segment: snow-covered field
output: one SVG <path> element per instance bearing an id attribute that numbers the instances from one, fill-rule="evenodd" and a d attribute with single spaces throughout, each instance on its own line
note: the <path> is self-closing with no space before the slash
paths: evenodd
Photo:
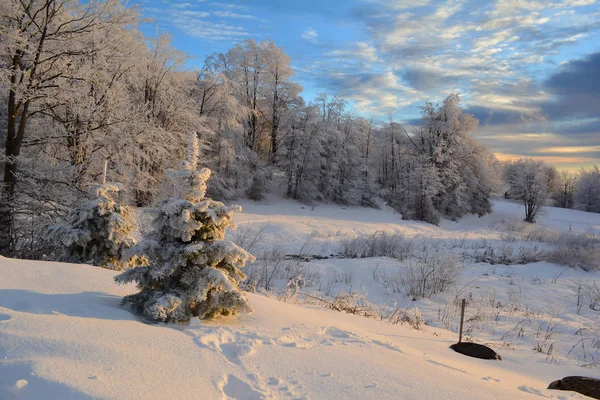
<path id="1" fill-rule="evenodd" d="M 118 286 L 113 283 L 114 272 L 90 266 L 0 258 L 0 399 L 81 399 L 94 398 L 129 399 L 247 399 L 292 398 L 323 399 L 353 398 L 404 399 L 492 399 L 583 398 L 575 393 L 545 390 L 549 382 L 567 375 L 584 375 L 599 378 L 600 312 L 590 307 L 595 287 L 600 286 L 600 272 L 587 272 L 544 262 L 519 265 L 478 264 L 474 259 L 490 249 L 514 248 L 541 249 L 548 243 L 522 239 L 533 228 L 521 226 L 522 206 L 503 200 L 495 201 L 493 214 L 480 218 L 470 216 L 458 222 L 444 221 L 440 227 L 400 219 L 399 215 L 384 206 L 381 210 L 322 205 L 313 208 L 293 201 L 269 199 L 264 202 L 241 202 L 245 212 L 235 217 L 240 229 L 230 235 L 251 245 L 256 255 L 271 253 L 334 256 L 348 235 L 369 234 L 381 230 L 398 230 L 423 251 L 455 255 L 464 264 L 457 283 L 443 293 L 415 301 L 385 282 L 410 265 L 411 259 L 400 261 L 389 257 L 316 259 L 308 262 L 262 260 L 247 268 L 272 268 L 274 262 L 293 273 L 302 273 L 307 283 L 301 292 L 327 300 L 351 290 L 368 299 L 380 315 L 370 318 L 330 310 L 300 294 L 285 293 L 286 280 L 275 277 L 269 295 L 248 294 L 255 311 L 250 315 L 184 325 L 147 324 L 119 306 L 120 298 L 136 289 L 131 286 Z M 538 218 L 537 230 L 546 229 L 553 232 L 600 232 L 600 215 L 552 208 Z M 491 345 L 503 356 L 503 362 L 465 358 L 447 347 L 457 340 L 458 300 L 468 298 L 466 325 L 468 338 Z M 397 307 L 412 316 L 417 306 L 427 325 L 418 331 L 405 324 L 392 324 L 384 317 Z"/>

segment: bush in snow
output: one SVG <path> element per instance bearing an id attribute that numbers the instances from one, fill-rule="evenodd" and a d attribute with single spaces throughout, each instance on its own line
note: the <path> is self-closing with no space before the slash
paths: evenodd
<path id="1" fill-rule="evenodd" d="M 346 258 L 388 257 L 402 261 L 413 255 L 415 244 L 414 238 L 410 240 L 405 238 L 404 234 L 398 231 L 393 232 L 385 231 L 377 231 L 371 234 L 359 234 L 346 237 L 340 241 L 339 253 Z"/>
<path id="2" fill-rule="evenodd" d="M 488 263 L 493 265 L 497 264 L 508 265 L 521 265 L 538 262 L 543 260 L 545 256 L 544 252 L 536 246 L 525 246 L 521 245 L 517 246 L 507 245 L 501 245 L 496 247 L 489 245 L 483 248 L 483 252 L 477 251 L 475 253 L 474 258 L 476 262 L 481 262 Z"/>
<path id="3" fill-rule="evenodd" d="M 119 191 L 118 187 L 110 184 L 94 185 L 92 192 L 93 196 L 92 200 L 83 203 L 70 214 L 66 221 L 62 224 L 50 226 L 50 235 L 64 245 L 65 250 L 61 260 L 78 263 L 87 263 L 111 269 L 122 269 L 129 266 L 143 263 L 143 259 L 135 257 L 127 261 L 122 261 L 123 252 L 136 243 L 131 234 L 135 226 L 131 211 L 127 206 L 118 204 L 113 198 Z"/>
<path id="4" fill-rule="evenodd" d="M 248 301 L 237 285 L 246 278 L 240 269 L 249 261 L 255 261 L 253 256 L 230 241 L 224 240 L 226 229 L 234 226 L 232 222 L 233 212 L 242 210 L 238 206 L 228 207 L 221 203 L 205 197 L 206 183 L 210 176 L 210 170 L 205 168 L 197 170 L 198 147 L 195 134 L 191 134 L 188 156 L 188 162 L 184 162 L 182 170 L 168 171 L 174 187 L 174 196 L 161 202 L 154 223 L 155 230 L 149 239 L 137 246 L 136 250 L 145 254 L 149 260 L 149 265 L 129 270 L 114 278 L 120 284 L 136 282 L 141 292 L 124 297 L 123 304 L 128 305 L 136 312 L 155 320 L 167 322 L 185 322 L 194 317 L 204 318 L 252 311 Z"/>
<path id="5" fill-rule="evenodd" d="M 410 263 L 408 267 L 400 273 L 400 281 L 405 290 L 405 294 L 414 298 L 428 298 L 434 295 L 445 291 L 451 286 L 455 284 L 460 274 L 460 265 L 457 259 L 452 255 L 435 252 L 431 253 L 425 253 L 414 261 Z"/>
<path id="6" fill-rule="evenodd" d="M 547 253 L 545 258 L 550 262 L 571 267 L 573 268 L 578 267 L 586 271 L 600 270 L 600 239 L 596 236 L 589 234 L 580 234 L 566 233 L 559 236 L 555 241 L 551 243 L 552 248 Z"/>

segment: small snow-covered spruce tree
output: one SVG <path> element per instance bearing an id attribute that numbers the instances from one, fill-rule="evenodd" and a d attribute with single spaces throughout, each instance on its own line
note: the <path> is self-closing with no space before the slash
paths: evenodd
<path id="1" fill-rule="evenodd" d="M 114 278 L 120 284 L 136 282 L 141 292 L 124 297 L 123 304 L 131 307 L 133 311 L 158 321 L 186 323 L 193 317 L 205 318 L 251 311 L 249 302 L 237 285 L 246 278 L 240 269 L 248 262 L 255 261 L 253 256 L 233 243 L 224 239 L 227 228 L 235 228 L 232 222 L 233 213 L 242 209 L 238 206 L 227 207 L 222 203 L 205 197 L 206 183 L 210 176 L 210 170 L 205 168 L 197 170 L 198 148 L 196 134 L 192 132 L 188 149 L 188 161 L 183 163 L 182 170 L 168 170 L 169 177 L 173 185 L 173 196 L 161 202 L 154 223 L 154 231 L 150 238 L 144 241 L 134 249 L 148 256 L 149 265 L 128 270 Z"/>
<path id="2" fill-rule="evenodd" d="M 127 267 L 144 264 L 144 259 L 137 257 L 133 257 L 127 260 L 122 259 L 124 251 L 133 246 L 136 240 L 130 235 L 135 227 L 134 219 L 129 207 L 117 203 L 114 199 L 114 194 L 119 193 L 119 188 L 111 183 L 91 186 L 91 200 L 82 203 L 70 213 L 65 223 L 49 226 L 50 234 L 66 247 L 61 259 L 68 262 L 81 263 L 87 263 L 111 269 L 121 270 Z"/>

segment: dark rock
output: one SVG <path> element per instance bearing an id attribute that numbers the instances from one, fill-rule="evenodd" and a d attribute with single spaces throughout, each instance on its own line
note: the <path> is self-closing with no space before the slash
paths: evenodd
<path id="1" fill-rule="evenodd" d="M 495 351 L 488 347 L 477 343 L 461 342 L 462 343 L 457 343 L 450 346 L 453 350 L 459 353 L 472 357 L 483 359 L 495 359 L 502 360 L 501 356 L 495 352 Z"/>
<path id="2" fill-rule="evenodd" d="M 591 398 L 600 400 L 600 380 L 593 378 L 577 376 L 571 376 L 552 382 L 548 387 L 548 389 L 562 390 L 569 391 L 573 391 L 589 397 Z"/>

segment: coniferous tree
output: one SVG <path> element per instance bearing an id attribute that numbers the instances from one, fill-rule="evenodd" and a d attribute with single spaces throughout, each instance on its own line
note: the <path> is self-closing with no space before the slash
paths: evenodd
<path id="1" fill-rule="evenodd" d="M 238 206 L 227 207 L 222 203 L 205 197 L 206 183 L 210 176 L 210 170 L 205 168 L 197 170 L 198 148 L 196 133 L 191 133 L 188 154 L 188 161 L 183 163 L 182 169 L 168 171 L 173 185 L 174 196 L 161 202 L 154 224 L 155 232 L 151 238 L 141 243 L 138 249 L 148 257 L 150 265 L 129 270 L 114 278 L 120 284 L 136 282 L 141 292 L 124 297 L 123 303 L 130 306 L 136 312 L 155 320 L 167 322 L 184 322 L 193 317 L 205 318 L 251 311 L 250 304 L 237 285 L 246 278 L 240 270 L 248 261 L 252 262 L 254 257 L 233 243 L 224 239 L 226 229 L 234 226 L 232 222 L 233 211 L 242 211 Z"/>
<path id="2" fill-rule="evenodd" d="M 123 252 L 135 244 L 135 239 L 130 235 L 135 228 L 134 217 L 129 207 L 117 203 L 113 197 L 119 190 L 116 185 L 108 184 L 94 185 L 92 191 L 94 196 L 91 200 L 84 202 L 70 214 L 65 223 L 51 226 L 50 231 L 51 235 L 64 245 L 65 249 L 62 259 L 69 262 L 80 263 L 87 263 L 111 269 L 120 269 L 144 262 L 141 258 L 135 257 L 126 261 L 122 260 Z"/>

